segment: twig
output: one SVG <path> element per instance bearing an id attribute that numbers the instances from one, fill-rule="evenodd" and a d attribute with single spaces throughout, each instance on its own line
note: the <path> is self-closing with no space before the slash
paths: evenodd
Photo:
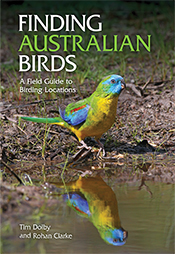
<path id="1" fill-rule="evenodd" d="M 20 184 L 24 185 L 24 183 L 22 181 L 14 171 L 2 160 L 1 159 L 2 164 L 14 175 L 19 182 Z"/>
<path id="2" fill-rule="evenodd" d="M 151 79 L 150 77 L 141 89 L 142 89 L 143 92 L 149 83 L 150 83 Z"/>
<path id="3" fill-rule="evenodd" d="M 146 189 L 146 191 L 150 194 L 151 198 L 153 194 L 152 193 L 150 189 L 145 183 L 145 179 L 146 178 L 142 177 L 140 187 L 139 185 L 138 190 L 141 190 L 144 185 Z"/>
<path id="4" fill-rule="evenodd" d="M 147 88 L 150 89 L 155 89 L 162 88 L 168 80 L 164 81 L 156 82 L 153 83 L 154 82 L 151 82 L 151 78 L 149 78 L 145 84 L 144 84 L 142 88 L 141 85 L 143 84 L 139 83 L 137 87 L 137 89 L 134 84 L 130 83 L 126 83 L 128 84 L 126 86 L 132 89 L 134 93 L 140 97 L 144 95 L 144 91 L 149 84 L 152 83 L 152 85 L 154 86 Z"/>
<path id="5" fill-rule="evenodd" d="M 16 125 L 18 129 L 28 137 L 28 134 L 23 130 L 22 129 L 22 128 L 17 125 Z"/>
<path id="6" fill-rule="evenodd" d="M 136 88 L 135 85 L 134 85 L 131 83 L 127 83 L 127 87 L 131 88 L 135 94 L 139 96 L 140 97 L 144 95 L 144 91 L 148 84 L 150 83 L 151 79 L 152 78 L 149 78 L 146 83 L 145 83 L 143 87 L 139 87 L 139 89 Z"/>
<path id="7" fill-rule="evenodd" d="M 9 117 L 5 115 L 2 115 L 0 112 L 0 118 L 4 120 L 7 120 L 16 124 L 18 122 L 12 118 Z"/>
<path id="8" fill-rule="evenodd" d="M 12 104 L 12 106 L 7 108 L 3 110 L 0 110 L 0 113 L 14 109 L 27 107 L 31 105 L 38 104 L 43 102 L 47 102 L 59 100 L 57 99 L 49 99 L 47 100 L 42 100 L 36 101 L 23 105 L 13 106 Z"/>
<path id="9" fill-rule="evenodd" d="M 136 89 L 135 85 L 134 85 L 131 83 L 127 83 L 126 86 L 127 87 L 131 88 L 135 94 L 139 96 L 140 98 L 142 95 L 142 94 L 140 90 Z"/>

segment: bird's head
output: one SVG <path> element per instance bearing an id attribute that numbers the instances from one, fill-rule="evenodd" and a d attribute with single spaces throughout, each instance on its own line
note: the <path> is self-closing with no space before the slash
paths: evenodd
<path id="1" fill-rule="evenodd" d="M 116 246 L 120 246 L 125 244 L 126 242 L 126 240 L 128 236 L 128 232 L 126 231 L 121 227 L 122 228 L 116 229 L 110 229 L 105 232 L 105 236 L 104 240 L 108 243 Z"/>
<path id="2" fill-rule="evenodd" d="M 102 88 L 104 93 L 105 92 L 107 94 L 112 94 L 119 95 L 124 88 L 126 88 L 126 85 L 123 78 L 121 76 L 114 74 L 109 76 L 108 76 L 101 81 L 100 85 Z"/>

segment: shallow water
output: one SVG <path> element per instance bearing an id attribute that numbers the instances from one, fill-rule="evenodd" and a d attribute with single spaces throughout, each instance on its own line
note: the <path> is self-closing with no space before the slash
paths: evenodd
<path id="1" fill-rule="evenodd" d="M 3 253 L 84 253 L 164 253 L 173 253 L 174 223 L 174 185 L 168 184 L 149 182 L 145 182 L 149 188 L 149 192 L 146 189 L 138 190 L 139 182 L 128 184 L 117 184 L 110 181 L 110 185 L 108 191 L 112 194 L 103 197 L 111 200 L 104 202 L 105 206 L 113 207 L 115 201 L 115 208 L 118 215 L 115 219 L 119 225 L 128 232 L 128 237 L 125 244 L 121 246 L 114 246 L 105 242 L 100 235 L 98 226 L 94 222 L 91 215 L 94 207 L 100 207 L 98 202 L 100 193 L 97 186 L 98 198 L 95 198 L 94 189 L 88 187 L 87 183 L 75 186 L 75 182 L 71 185 L 67 186 L 67 193 L 72 193 L 76 191 L 78 194 L 83 188 L 83 193 L 89 203 L 89 217 L 81 214 L 83 213 L 72 207 L 67 205 L 65 196 L 61 195 L 56 196 L 57 204 L 52 207 L 45 207 L 42 212 L 35 213 L 30 216 L 22 218 L 22 215 L 19 216 L 15 230 L 8 233 L 3 238 Z M 41 226 L 41 225 L 50 226 L 50 230 L 35 230 L 36 225 Z M 60 239 L 59 233 L 68 235 L 72 234 L 72 239 Z M 48 237 L 49 239 L 43 239 L 41 233 Z M 92 206 L 95 199 L 96 204 Z M 99 209 L 101 214 L 103 208 Z M 36 240 L 33 233 L 36 233 Z M 102 223 L 104 222 L 104 214 Z M 18 225 L 23 223 L 23 226 Z M 99 213 L 97 216 L 99 219 Z M 59 187 L 61 191 L 63 190 Z"/>

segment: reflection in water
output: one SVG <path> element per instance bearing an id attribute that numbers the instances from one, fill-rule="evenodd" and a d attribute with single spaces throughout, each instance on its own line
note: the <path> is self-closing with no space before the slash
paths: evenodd
<path id="1" fill-rule="evenodd" d="M 103 181 L 101 177 L 96 177 L 84 178 L 80 177 L 77 181 L 68 183 L 66 186 L 67 190 L 66 194 L 63 194 L 63 198 L 71 208 L 72 208 L 80 215 L 89 219 L 97 229 L 99 231 L 100 235 L 104 241 L 110 244 L 118 246 L 125 244 L 127 237 L 128 233 L 121 226 L 121 224 L 118 211 L 118 207 L 116 198 L 115 194 L 111 188 Z"/>

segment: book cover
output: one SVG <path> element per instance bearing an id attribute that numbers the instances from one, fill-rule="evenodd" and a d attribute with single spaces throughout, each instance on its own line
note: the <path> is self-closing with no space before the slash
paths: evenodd
<path id="1" fill-rule="evenodd" d="M 128 253 L 174 253 L 173 237 L 175 162 L 175 127 L 174 36 L 174 1 L 39 1 L 31 0 L 14 1 L 2 0 L 1 5 L 1 82 L 0 86 L 1 146 L 1 253 Z"/>

